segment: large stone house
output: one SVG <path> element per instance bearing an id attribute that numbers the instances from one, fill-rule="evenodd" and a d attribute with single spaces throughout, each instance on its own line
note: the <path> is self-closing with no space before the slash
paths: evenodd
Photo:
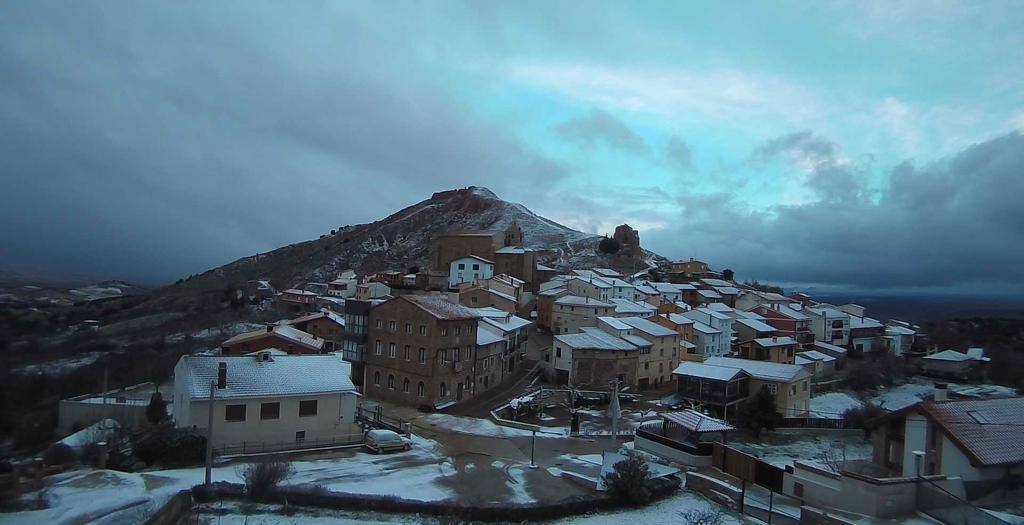
<path id="1" fill-rule="evenodd" d="M 408 405 L 425 406 L 441 409 L 473 396 L 475 392 L 474 369 L 481 356 L 477 352 L 479 315 L 466 307 L 451 302 L 439 295 L 406 295 L 393 298 L 370 310 L 366 349 L 365 353 L 364 392 L 368 396 Z M 492 349 L 498 345 L 488 343 L 487 348 Z"/>

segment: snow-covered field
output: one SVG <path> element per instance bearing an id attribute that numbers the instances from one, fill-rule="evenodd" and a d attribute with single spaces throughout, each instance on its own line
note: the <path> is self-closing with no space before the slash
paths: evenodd
<path id="1" fill-rule="evenodd" d="M 779 467 L 790 465 L 795 461 L 814 462 L 820 463 L 823 456 L 829 454 L 835 457 L 840 457 L 845 453 L 846 460 L 855 460 L 872 458 L 872 445 L 858 434 L 854 435 L 837 433 L 833 435 L 827 434 L 809 436 L 796 434 L 771 433 L 773 434 L 763 434 L 759 442 L 747 442 L 731 441 L 730 446 Z"/>
<path id="2" fill-rule="evenodd" d="M 177 492 L 203 482 L 204 468 L 190 468 L 133 473 L 104 470 L 76 470 L 50 477 L 46 497 L 50 505 L 47 509 L 0 515 L 0 523 L 132 523 L 144 521 L 144 517 L 163 504 Z M 337 458 L 291 462 L 295 473 L 283 484 L 294 485 L 319 486 L 331 491 L 371 495 L 390 495 L 408 500 L 441 501 L 456 498 L 454 477 L 468 475 L 458 471 L 453 460 L 443 455 L 435 441 L 413 436 L 413 449 L 401 453 L 373 455 L 361 451 L 346 453 Z M 509 502 L 527 503 L 535 500 L 525 491 L 524 466 L 491 460 L 487 466 L 505 474 L 503 478 L 511 494 Z M 213 469 L 213 481 L 241 482 L 241 465 L 231 465 Z"/>
<path id="3" fill-rule="evenodd" d="M 831 419 L 842 419 L 844 413 L 848 410 L 861 407 L 863 403 L 851 394 L 843 392 L 832 392 L 813 397 L 810 401 L 810 406 L 811 416 L 815 417 Z"/>
<path id="4" fill-rule="evenodd" d="M 499 425 L 490 420 L 478 418 L 457 416 L 446 414 L 430 414 L 417 419 L 417 426 L 430 425 L 453 432 L 465 434 L 492 437 L 527 437 L 532 436 L 532 431 Z"/>
<path id="5" fill-rule="evenodd" d="M 63 359 L 21 367 L 13 370 L 13 372 L 26 375 L 44 373 L 50 375 L 63 375 L 96 362 L 103 354 L 96 352 L 91 352 Z"/>

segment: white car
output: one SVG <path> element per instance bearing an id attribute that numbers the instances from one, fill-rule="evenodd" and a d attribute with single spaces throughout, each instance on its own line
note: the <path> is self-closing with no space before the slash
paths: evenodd
<path id="1" fill-rule="evenodd" d="M 399 450 L 410 450 L 412 441 L 391 430 L 376 429 L 368 431 L 365 437 L 365 445 L 367 449 L 376 454 Z"/>

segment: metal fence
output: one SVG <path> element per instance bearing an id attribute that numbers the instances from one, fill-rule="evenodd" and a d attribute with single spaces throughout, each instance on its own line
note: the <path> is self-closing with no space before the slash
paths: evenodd
<path id="1" fill-rule="evenodd" d="M 261 441 L 230 443 L 218 446 L 215 450 L 220 456 L 233 455 L 260 454 L 274 452 L 285 452 L 317 449 L 359 444 L 363 442 L 363 433 L 338 436 L 328 439 L 269 442 Z"/>
<path id="2" fill-rule="evenodd" d="M 779 428 L 811 428 L 834 429 L 843 429 L 848 428 L 847 421 L 843 418 L 838 418 L 834 419 L 828 418 L 796 417 L 785 417 Z"/>

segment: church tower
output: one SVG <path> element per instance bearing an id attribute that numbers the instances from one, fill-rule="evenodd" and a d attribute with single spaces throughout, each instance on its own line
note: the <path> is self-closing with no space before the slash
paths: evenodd
<path id="1" fill-rule="evenodd" d="M 511 246 L 523 246 L 524 240 L 523 232 L 514 221 L 506 229 L 504 233 L 504 246 L 508 247 Z"/>

